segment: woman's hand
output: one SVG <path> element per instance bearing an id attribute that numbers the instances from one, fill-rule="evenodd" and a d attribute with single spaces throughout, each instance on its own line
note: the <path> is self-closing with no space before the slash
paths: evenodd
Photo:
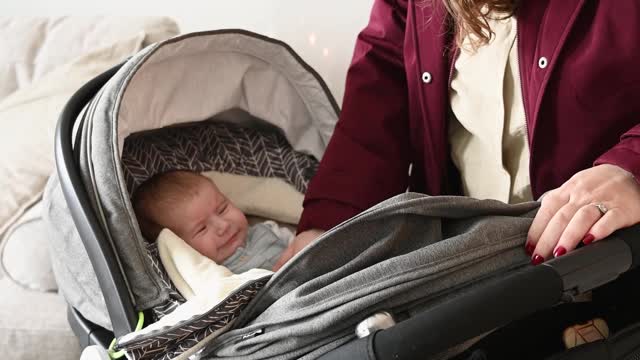
<path id="1" fill-rule="evenodd" d="M 277 271 L 289 260 L 296 254 L 299 252 L 310 243 L 322 234 L 324 231 L 316 229 L 311 229 L 301 233 L 296 236 L 288 247 L 283 253 L 279 259 L 273 267 L 273 271 Z"/>
<path id="2" fill-rule="evenodd" d="M 626 171 L 614 165 L 600 165 L 595 167 L 579 172 L 559 188 L 547 193 L 542 200 L 541 207 L 534 220 L 528 234 L 526 249 L 532 257 L 532 264 L 537 265 L 553 257 L 559 257 L 572 250 L 582 241 L 586 245 L 604 238 L 617 230 L 640 222 L 640 184 Z"/>

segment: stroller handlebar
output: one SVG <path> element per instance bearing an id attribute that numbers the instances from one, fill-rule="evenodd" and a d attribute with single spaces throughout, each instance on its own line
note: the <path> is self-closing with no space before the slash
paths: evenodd
<path id="1" fill-rule="evenodd" d="M 435 306 L 392 327 L 354 341 L 322 356 L 322 360 L 362 358 L 375 359 L 402 359 L 429 358 L 465 341 L 538 311 L 555 305 L 563 299 L 571 300 L 573 295 L 588 291 L 613 280 L 623 273 L 637 266 L 640 244 L 636 239 L 640 233 L 640 224 L 616 233 L 605 241 L 598 242 L 546 263 L 542 266 L 530 266 L 515 272 L 489 280 L 483 285 L 462 292 L 455 297 Z"/>
<path id="2" fill-rule="evenodd" d="M 615 279 L 621 274 L 631 269 L 633 256 L 632 252 L 628 243 L 615 234 L 605 241 L 597 242 L 589 246 L 578 249 L 560 258 L 556 258 L 545 263 L 544 265 L 552 267 L 560 276 L 563 282 L 563 289 L 566 295 L 570 296 L 584 293 L 607 283 Z"/>

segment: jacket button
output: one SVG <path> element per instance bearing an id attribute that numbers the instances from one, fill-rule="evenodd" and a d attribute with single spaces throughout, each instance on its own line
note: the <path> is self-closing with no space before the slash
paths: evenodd
<path id="1" fill-rule="evenodd" d="M 544 69 L 548 66 L 548 60 L 545 56 L 539 58 L 538 63 L 539 68 Z"/>
<path id="2" fill-rule="evenodd" d="M 422 75 L 422 81 L 425 83 L 431 83 L 432 79 L 432 75 L 428 72 L 424 72 Z"/>

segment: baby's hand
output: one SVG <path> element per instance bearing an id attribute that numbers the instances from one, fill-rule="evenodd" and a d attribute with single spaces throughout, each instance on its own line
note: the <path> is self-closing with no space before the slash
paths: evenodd
<path id="1" fill-rule="evenodd" d="M 273 272 L 277 271 L 288 261 L 296 254 L 306 247 L 310 243 L 322 234 L 323 232 L 322 230 L 312 229 L 313 230 L 308 230 L 301 233 L 296 236 L 288 247 L 283 253 L 279 259 L 273 267 Z"/>

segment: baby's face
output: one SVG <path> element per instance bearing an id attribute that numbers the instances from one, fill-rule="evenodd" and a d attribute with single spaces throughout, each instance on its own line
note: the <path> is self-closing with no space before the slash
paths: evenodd
<path id="1" fill-rule="evenodd" d="M 220 264 L 234 253 L 239 246 L 243 245 L 246 239 L 248 226 L 247 220 L 243 213 L 228 200 L 212 183 L 203 181 L 198 187 L 196 196 L 187 198 L 172 209 L 168 220 L 172 224 L 165 226 L 171 229 L 197 251 Z"/>

